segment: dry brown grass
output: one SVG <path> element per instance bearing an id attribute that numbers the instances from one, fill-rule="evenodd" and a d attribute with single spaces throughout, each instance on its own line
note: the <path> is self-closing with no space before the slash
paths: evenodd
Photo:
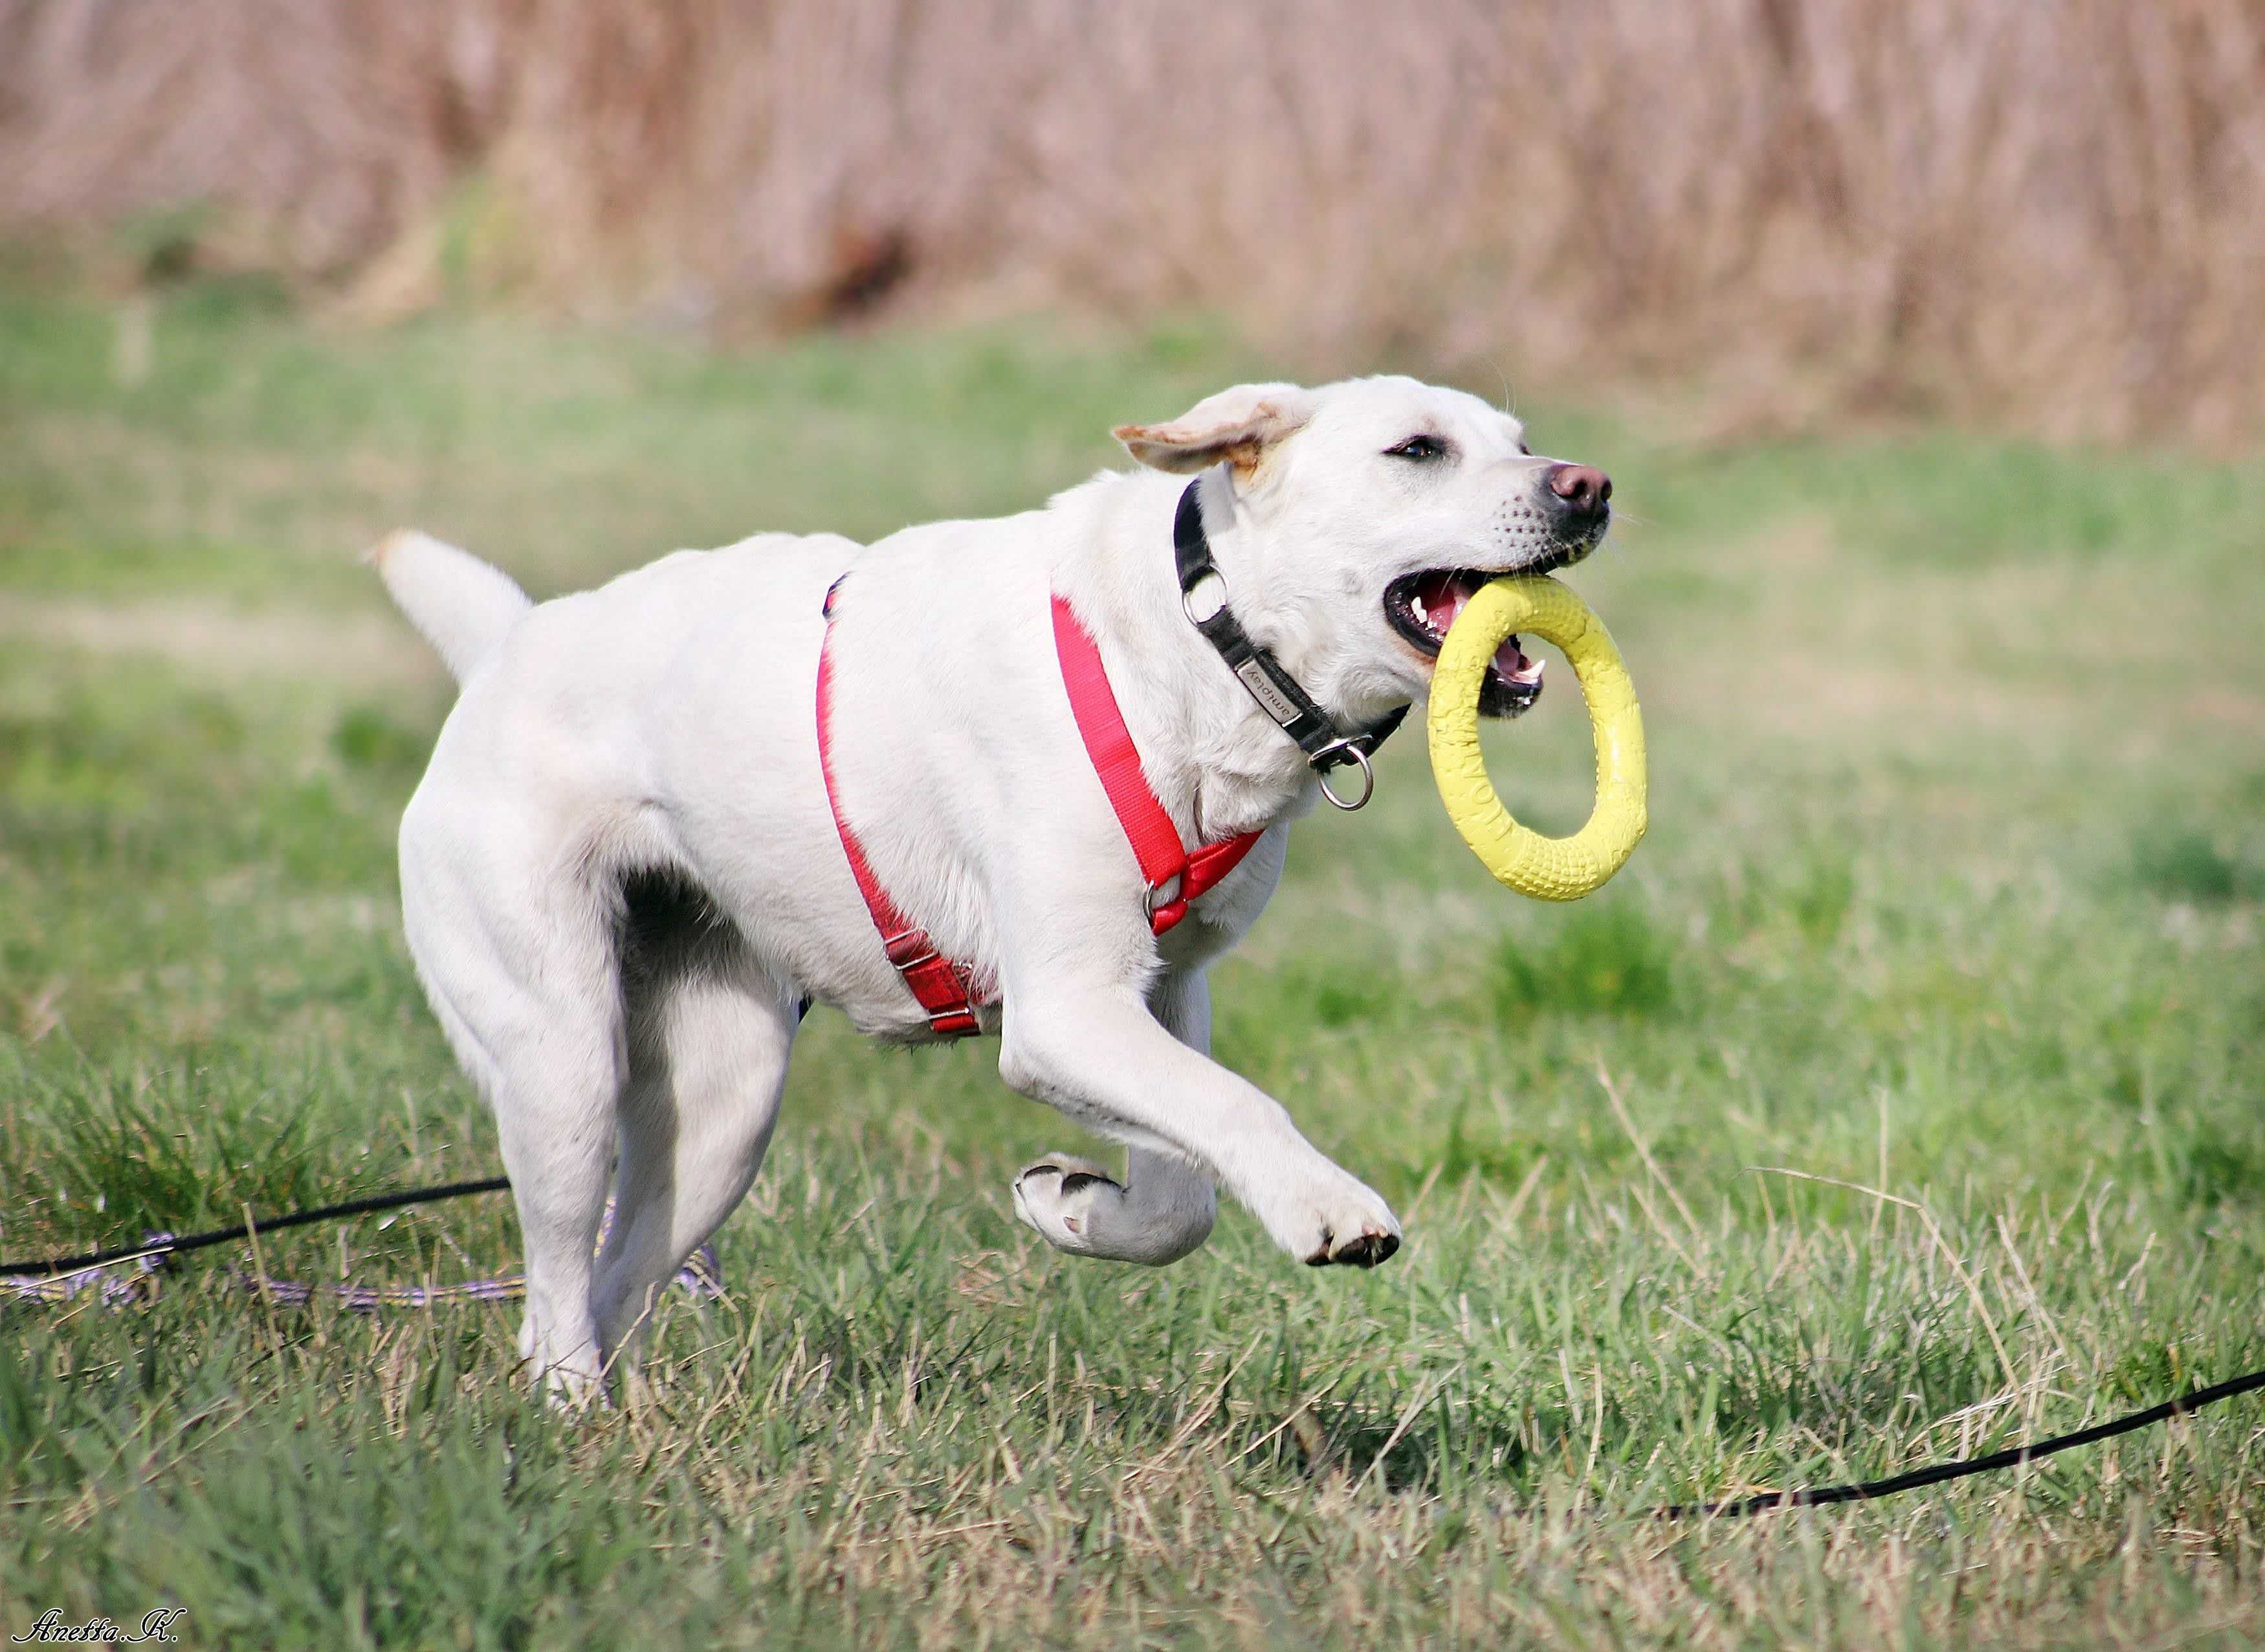
<path id="1" fill-rule="evenodd" d="M 355 0 L 206 0 L 190 24 L 130 0 L 0 0 L 0 229 L 95 228 L 159 203 L 211 200 L 222 251 L 341 285 L 382 312 L 433 292 L 441 272 L 576 306 L 643 306 L 700 323 L 824 318 L 903 294 L 1063 301 L 1121 311 L 1183 303 L 1219 307 L 1293 357 L 1512 366 L 1521 380 L 1699 370 L 1757 408 L 1941 405 L 2067 434 L 2239 441 L 2265 430 L 2265 7 L 2256 0 L 1704 0 L 1672 8 L 1642 0 L 1446 0 L 1410 14 L 1342 0 L 1216 6 L 1184 0 L 1098 8 L 1071 0 L 874 0 L 873 4 L 471 0 L 443 8 Z"/>

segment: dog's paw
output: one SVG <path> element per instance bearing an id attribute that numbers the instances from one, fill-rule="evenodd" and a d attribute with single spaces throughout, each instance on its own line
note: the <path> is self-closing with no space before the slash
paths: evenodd
<path id="1" fill-rule="evenodd" d="M 1096 1201 L 1111 1194 L 1122 1197 L 1123 1187 L 1092 1161 L 1076 1156 L 1052 1153 L 1023 1168 L 1012 1186 L 1016 1216 L 1058 1248 L 1075 1254 L 1093 1254 L 1092 1218 Z"/>
<path id="2" fill-rule="evenodd" d="M 1279 1244 L 1311 1266 L 1347 1265 L 1372 1268 L 1394 1255 L 1402 1241 L 1401 1226 L 1380 1196 L 1348 1175 L 1338 1184 L 1289 1203 L 1267 1225 Z"/>
<path id="3" fill-rule="evenodd" d="M 1325 1234 L 1322 1246 L 1306 1258 L 1308 1266 L 1350 1265 L 1364 1268 L 1373 1267 L 1390 1258 L 1401 1246 L 1401 1235 L 1392 1232 L 1366 1229 L 1350 1239 L 1340 1241 L 1332 1234 Z"/>

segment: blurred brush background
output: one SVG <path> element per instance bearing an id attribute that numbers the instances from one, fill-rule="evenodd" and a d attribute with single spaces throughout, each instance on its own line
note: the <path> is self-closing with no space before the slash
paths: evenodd
<path id="1" fill-rule="evenodd" d="M 361 0 L 0 0 L 0 237 L 119 253 L 128 266 L 270 271 L 347 314 L 384 319 L 451 296 L 499 297 L 740 336 L 841 318 L 1053 305 L 1121 313 L 1199 305 L 1280 353 L 1478 375 L 1514 364 L 1518 384 L 1695 379 L 1716 416 L 1744 428 L 1877 412 L 1979 418 L 2056 437 L 2242 444 L 2265 427 L 2265 8 L 2253 0 L 1443 0 L 1416 11 L 1331 0 L 1218 6 L 1198 0 L 462 0 L 444 7 Z"/>

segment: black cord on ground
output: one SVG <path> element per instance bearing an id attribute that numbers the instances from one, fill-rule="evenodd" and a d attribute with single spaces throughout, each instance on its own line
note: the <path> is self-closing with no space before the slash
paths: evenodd
<path id="1" fill-rule="evenodd" d="M 1933 1466 L 1875 1481 L 1771 1493 L 1722 1503 L 1670 1505 L 1655 1510 L 1655 1517 L 1665 1520 L 1743 1517 L 1781 1509 L 1868 1501 L 1923 1487 L 2016 1466 L 2079 1446 L 2133 1431 L 2265 1386 L 2265 1370 L 2238 1377 L 2127 1415 L 2030 1445 L 2007 1449 L 1982 1457 Z"/>
<path id="2" fill-rule="evenodd" d="M 265 1234 L 349 1216 L 507 1189 L 508 1178 L 499 1176 L 370 1197 L 314 1210 L 177 1238 L 169 1237 L 78 1256 L 0 1263 L 0 1277 L 62 1276 L 114 1263 L 158 1255 L 183 1254 L 248 1237 L 253 1231 Z"/>

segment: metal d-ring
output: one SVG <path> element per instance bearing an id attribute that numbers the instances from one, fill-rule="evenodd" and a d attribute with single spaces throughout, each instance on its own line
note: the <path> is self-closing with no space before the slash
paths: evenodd
<path id="1" fill-rule="evenodd" d="M 1153 920 L 1159 908 L 1169 906 L 1183 899 L 1185 887 L 1185 873 L 1176 871 L 1159 882 L 1148 885 L 1144 891 L 1143 899 L 1144 915 Z M 1174 891 L 1169 900 L 1163 899 L 1163 891 L 1168 885 L 1173 888 Z"/>
<path id="2" fill-rule="evenodd" d="M 1368 753 L 1361 746 L 1351 740 L 1339 740 L 1324 748 L 1311 760 L 1322 792 L 1329 803 L 1341 811 L 1354 811 L 1365 807 L 1373 795 L 1375 781 Z M 1364 782 L 1363 790 L 1356 799 L 1349 801 L 1339 796 L 1330 785 L 1329 768 L 1337 765 L 1326 761 L 1335 755 L 1340 764 L 1345 760 L 1344 753 L 1360 768 Z"/>
<path id="3" fill-rule="evenodd" d="M 1227 608 L 1228 593 L 1225 579 L 1216 568 L 1206 569 L 1197 579 L 1183 589 L 1182 601 L 1183 612 L 1191 623 L 1200 628 L 1217 617 Z M 1216 586 L 1217 600 L 1210 605 L 1206 611 L 1199 615 L 1194 606 L 1195 593 L 1207 586 Z"/>

